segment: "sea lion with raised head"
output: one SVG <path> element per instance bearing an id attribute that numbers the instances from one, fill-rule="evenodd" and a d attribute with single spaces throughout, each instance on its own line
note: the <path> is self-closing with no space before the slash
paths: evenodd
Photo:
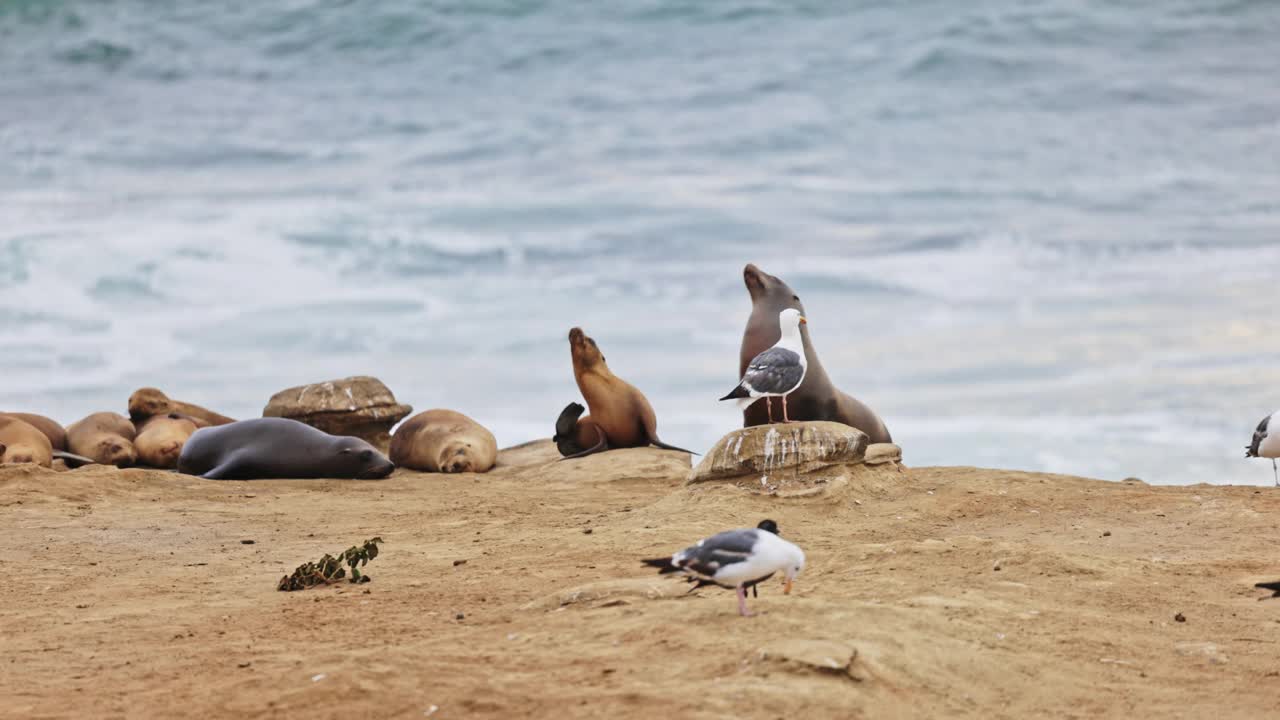
<path id="1" fill-rule="evenodd" d="M 835 387 L 823 367 L 812 344 L 807 324 L 800 327 L 807 367 L 802 384 L 787 397 L 789 418 L 794 421 L 833 421 L 851 426 L 867 434 L 871 443 L 892 443 L 889 431 L 877 414 L 864 404 Z M 796 293 L 781 279 L 763 272 L 752 263 L 744 267 L 744 280 L 752 301 L 752 311 L 744 333 L 740 351 L 739 377 L 743 376 L 752 359 L 775 344 L 780 338 L 779 314 L 790 307 L 805 315 L 805 309 Z M 765 402 L 758 401 L 744 410 L 744 427 L 769 424 L 768 409 Z"/>
<path id="2" fill-rule="evenodd" d="M 416 414 L 403 422 L 395 431 L 390 444 L 390 460 L 397 466 L 428 472 L 458 473 L 463 472 L 483 473 L 492 468 L 496 460 L 498 450 L 496 439 L 490 431 L 463 414 L 448 409 L 433 409 Z"/>
<path id="3" fill-rule="evenodd" d="M 568 333 L 575 379 L 591 414 L 576 420 L 575 436 L 580 439 L 594 438 L 595 442 L 578 452 L 564 457 L 580 457 L 611 448 L 626 448 L 653 445 L 659 448 L 694 454 L 687 450 L 664 443 L 657 437 L 655 413 L 647 399 L 639 390 L 611 372 L 595 341 L 576 326 Z"/>
<path id="4" fill-rule="evenodd" d="M 47 436 L 54 451 L 67 451 L 66 430 L 61 424 L 45 416 L 31 413 L 0 411 L 0 415 L 7 415 L 23 421 L 35 427 Z"/>
<path id="5" fill-rule="evenodd" d="M 136 390 L 129 398 L 128 407 L 130 418 L 134 423 L 140 423 L 150 417 L 165 416 L 174 412 L 188 416 L 207 425 L 213 426 L 233 423 L 234 419 L 209 410 L 200 406 L 171 399 L 165 393 L 155 388 L 147 387 Z"/>
<path id="6" fill-rule="evenodd" d="M 269 417 L 244 420 L 200 429 L 190 436 L 180 454 L 177 467 L 180 472 L 210 479 L 285 479 L 292 478 L 377 479 L 387 477 L 395 468 L 394 464 L 370 444 L 358 438 L 332 435 L 293 419 Z"/>
<path id="7" fill-rule="evenodd" d="M 99 412 L 91 415 L 67 427 L 67 447 L 72 453 L 87 458 L 96 463 L 113 465 L 124 467 L 136 463 L 137 455 L 133 442 L 136 437 L 136 429 L 127 417 L 112 412 Z"/>
<path id="8" fill-rule="evenodd" d="M 168 469 L 175 468 L 182 449 L 188 439 L 200 428 L 209 426 L 181 413 L 174 412 L 166 415 L 148 418 L 139 428 L 134 443 L 140 464 L 153 468 Z"/>
<path id="9" fill-rule="evenodd" d="M 41 430 L 19 418 L 11 415 L 0 415 L 0 464 L 10 464 L 33 463 L 47 468 L 52 467 L 53 451 L 48 437 Z"/>

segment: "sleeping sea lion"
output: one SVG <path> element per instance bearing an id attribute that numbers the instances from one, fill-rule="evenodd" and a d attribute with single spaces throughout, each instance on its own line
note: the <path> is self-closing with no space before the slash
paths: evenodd
<path id="1" fill-rule="evenodd" d="M 128 406 L 130 419 L 137 424 L 150 417 L 164 416 L 175 411 L 211 426 L 228 424 L 236 420 L 196 405 L 171 399 L 161 391 L 155 388 L 146 387 L 137 390 L 129 397 Z"/>
<path id="2" fill-rule="evenodd" d="M 388 476 L 395 468 L 389 459 L 365 441 L 352 437 L 334 436 L 298 421 L 284 418 L 269 417 L 244 420 L 197 430 L 185 443 L 178 460 L 178 471 L 211 479 L 326 478 L 351 479 L 378 479 Z"/>
<path id="3" fill-rule="evenodd" d="M 404 421 L 396 430 L 390 442 L 390 459 L 397 466 L 423 471 L 452 473 L 467 472 L 483 473 L 492 468 L 496 460 L 498 450 L 496 440 L 491 432 L 463 414 L 445 409 L 434 409 L 419 413 Z"/>
<path id="4" fill-rule="evenodd" d="M 67 444 L 70 451 L 100 464 L 108 464 L 123 467 L 133 464 L 138 459 L 133 442 L 136 436 L 136 430 L 133 424 L 124 416 L 111 412 L 99 412 L 91 415 L 67 427 Z"/>
<path id="5" fill-rule="evenodd" d="M 134 443 L 140 465 L 163 469 L 175 468 L 182 449 L 186 442 L 197 429 L 209 426 L 183 414 L 174 412 L 166 415 L 150 417 L 139 428 Z"/>
<path id="6" fill-rule="evenodd" d="M 789 418 L 796 421 L 833 421 L 851 426 L 867 434 L 871 443 L 892 443 L 888 429 L 875 412 L 859 401 L 835 388 L 820 361 L 810 339 L 808 325 L 801 325 L 801 333 L 806 359 L 807 370 L 800 386 L 788 396 Z M 754 306 L 743 335 L 740 353 L 739 378 L 745 373 L 747 366 L 756 355 L 772 347 L 780 338 L 779 313 L 789 307 L 806 314 L 803 305 L 794 291 L 783 280 L 763 272 L 752 263 L 744 267 L 744 280 Z M 758 401 L 744 411 L 744 427 L 769 424 L 766 402 Z"/>
<path id="7" fill-rule="evenodd" d="M 581 451 L 564 457 L 580 457 L 611 448 L 641 447 L 651 445 L 664 449 L 694 454 L 687 450 L 664 443 L 658 438 L 654 411 L 645 396 L 636 388 L 613 374 L 594 340 L 586 335 L 580 328 L 574 327 L 568 332 L 575 379 L 591 413 L 577 421 L 575 436 L 583 441 L 596 440 Z"/>
<path id="8" fill-rule="evenodd" d="M 45 416 L 29 413 L 0 411 L 0 415 L 7 415 L 23 421 L 35 427 L 47 436 L 54 451 L 67 451 L 66 431 L 61 424 Z"/>
<path id="9" fill-rule="evenodd" d="M 0 415 L 0 464 L 33 463 L 47 468 L 52 466 L 52 447 L 48 437 L 34 426 L 16 417 L 9 415 Z"/>

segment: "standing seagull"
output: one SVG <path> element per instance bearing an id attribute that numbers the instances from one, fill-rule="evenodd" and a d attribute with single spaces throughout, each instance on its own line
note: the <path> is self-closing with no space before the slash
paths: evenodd
<path id="1" fill-rule="evenodd" d="M 798 310 L 789 308 L 779 314 L 781 337 L 775 345 L 755 356 L 749 364 L 738 386 L 720 401 L 735 399 L 740 409 L 744 410 L 761 397 L 766 398 L 769 420 L 773 424 L 771 397 L 782 396 L 784 423 L 791 422 L 787 415 L 786 396 L 798 388 L 804 380 L 807 364 L 799 327 L 808 322 Z"/>
<path id="2" fill-rule="evenodd" d="M 784 594 L 790 593 L 794 579 L 804 567 L 806 557 L 800 548 L 775 534 L 777 525 L 772 520 L 765 520 L 756 528 L 735 529 L 718 533 L 668 557 L 642 560 L 645 565 L 661 568 L 659 574 L 682 572 L 698 583 L 694 589 L 706 584 L 713 584 L 736 590 L 740 615 L 747 617 L 753 615 L 746 609 L 746 589 L 780 571 L 784 573 Z"/>
<path id="3" fill-rule="evenodd" d="M 1280 488 L 1280 472 L 1277 472 L 1276 458 L 1280 457 L 1280 432 L 1271 435 L 1268 431 L 1270 422 L 1280 414 L 1280 410 L 1262 419 L 1254 433 L 1251 445 L 1246 447 L 1246 457 L 1261 457 L 1273 459 L 1273 476 L 1275 476 L 1276 486 Z"/>

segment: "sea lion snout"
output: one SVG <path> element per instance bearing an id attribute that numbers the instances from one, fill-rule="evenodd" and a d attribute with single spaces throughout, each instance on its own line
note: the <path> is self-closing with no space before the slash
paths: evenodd
<path id="1" fill-rule="evenodd" d="M 437 464 L 442 472 L 453 473 L 472 472 L 473 468 L 471 459 L 468 454 L 470 448 L 469 444 L 447 446 Z M 454 432 L 462 432 L 464 428 L 458 428 Z"/>
<path id="2" fill-rule="evenodd" d="M 743 278 L 750 295 L 753 299 L 767 290 L 766 279 L 768 276 L 752 263 L 748 263 L 744 268 L 743 273 Z"/>

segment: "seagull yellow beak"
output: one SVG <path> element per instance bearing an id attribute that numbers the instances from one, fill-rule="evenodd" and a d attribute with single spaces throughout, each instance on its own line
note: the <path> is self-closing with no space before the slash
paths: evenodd
<path id="1" fill-rule="evenodd" d="M 790 594 L 792 589 L 793 581 L 789 578 L 784 580 L 784 594 Z"/>
<path id="2" fill-rule="evenodd" d="M 807 320 L 805 317 L 801 316 L 799 320 L 799 324 L 801 325 L 805 325 L 807 324 Z"/>

